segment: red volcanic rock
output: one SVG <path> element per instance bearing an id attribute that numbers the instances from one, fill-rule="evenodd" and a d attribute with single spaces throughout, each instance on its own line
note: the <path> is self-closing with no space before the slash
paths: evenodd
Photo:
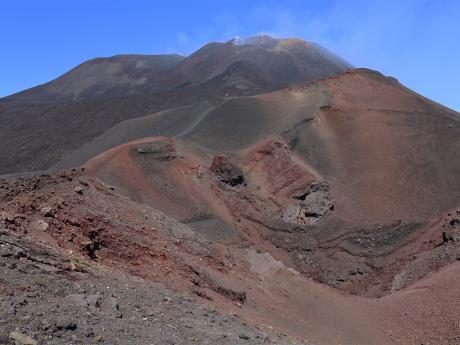
<path id="1" fill-rule="evenodd" d="M 241 168 L 234 163 L 231 158 L 223 154 L 219 154 L 214 157 L 210 170 L 213 173 L 223 182 L 232 186 L 236 186 L 242 184 L 244 180 L 243 176 L 243 172 Z"/>

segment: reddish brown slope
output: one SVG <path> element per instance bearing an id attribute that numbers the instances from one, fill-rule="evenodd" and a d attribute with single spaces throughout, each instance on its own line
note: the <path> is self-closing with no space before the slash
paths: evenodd
<path id="1" fill-rule="evenodd" d="M 275 258 L 285 259 L 281 251 L 246 234 L 244 241 L 227 242 L 223 245 L 210 241 L 195 233 L 188 227 L 146 206 L 130 201 L 99 181 L 80 173 L 68 172 L 55 175 L 0 180 L 0 193 L 2 199 L 0 223 L 2 244 L 8 232 L 14 232 L 37 243 L 42 243 L 56 249 L 61 256 L 55 256 L 56 271 L 48 271 L 47 275 L 58 274 L 60 279 L 68 277 L 83 285 L 79 279 L 90 279 L 97 284 L 101 283 L 99 276 L 87 272 L 106 272 L 135 281 L 142 286 L 149 286 L 150 281 L 156 281 L 192 297 L 198 303 L 208 303 L 224 313 L 231 313 L 265 331 L 286 334 L 290 337 L 271 336 L 274 344 L 297 344 L 291 337 L 306 341 L 310 344 L 336 344 L 355 345 L 403 343 L 417 345 L 421 343 L 450 344 L 457 343 L 459 335 L 457 314 L 459 297 L 458 282 L 458 264 L 454 264 L 409 288 L 380 299 L 372 299 L 345 295 L 338 291 L 307 279 Z M 20 268 L 16 275 L 27 277 L 27 263 L 43 267 L 47 261 L 35 261 L 25 241 L 21 245 Z M 129 309 L 127 303 L 142 305 L 147 302 L 139 299 L 131 300 L 120 299 L 123 313 Z M 2 286 L 15 294 L 21 294 L 20 288 L 5 281 Z M 54 299 L 59 298 L 62 289 L 49 292 Z M 4 290 L 0 288 L 0 296 L 6 299 L 12 298 Z M 27 294 L 29 303 L 37 303 L 32 294 Z M 30 279 L 28 289 L 35 291 L 36 287 Z M 164 308 L 165 318 L 170 316 L 168 308 Z M 148 281 L 135 280 L 136 275 Z M 227 190 L 227 197 L 234 192 Z M 105 283 L 104 288 L 114 283 Z M 238 337 L 232 333 L 230 339 Z M 45 336 L 38 332 L 40 339 Z M 163 303 L 171 303 L 166 298 Z"/>
<path id="2" fill-rule="evenodd" d="M 154 125 L 163 129 L 175 112 L 180 113 L 188 127 L 175 134 L 208 158 L 221 151 L 235 153 L 264 141 L 271 135 L 281 135 L 304 162 L 308 164 L 329 182 L 336 202 L 336 211 L 341 219 L 356 223 L 407 221 L 421 218 L 427 218 L 455 207 L 459 202 L 457 194 L 450 191 L 460 188 L 460 164 L 454 157 L 460 146 L 460 129 L 458 114 L 412 93 L 393 80 L 367 70 L 355 70 L 314 83 L 253 97 L 230 98 L 215 107 L 201 110 L 202 114 L 193 110 L 190 114 L 191 122 L 181 109 L 169 111 L 167 116 L 155 116 L 142 119 L 143 127 Z M 131 120 L 129 129 L 128 123 L 120 125 L 85 147 L 87 153 L 79 156 L 74 162 L 91 158 L 90 154 L 97 154 L 100 143 L 105 143 L 99 151 L 121 144 L 118 139 L 124 131 L 129 130 L 131 140 L 137 137 Z M 140 131 L 139 138 L 146 136 L 144 131 Z M 153 130 L 154 136 L 163 133 Z"/>
<path id="3" fill-rule="evenodd" d="M 142 277 L 159 280 L 186 293 L 194 294 L 225 312 L 233 312 L 248 320 L 318 344 L 419 344 L 425 342 L 454 344 L 459 335 L 455 321 L 458 295 L 455 261 L 459 258 L 460 222 L 456 208 L 460 204 L 457 179 L 459 163 L 452 158 L 459 147 L 457 114 L 409 92 L 394 81 L 373 72 L 358 70 L 311 84 L 253 97 L 231 98 L 203 113 L 197 112 L 177 137 L 148 137 L 120 145 L 116 132 L 124 129 L 122 125 L 112 131 L 115 147 L 93 158 L 83 166 L 90 179 L 84 178 L 97 191 L 83 192 L 88 201 L 78 200 L 65 207 L 45 231 L 36 207 L 25 206 L 29 190 L 7 205 L 6 212 L 25 213 L 27 218 L 3 217 L 13 231 L 27 231 L 30 237 L 87 255 L 99 243 L 96 260 Z M 115 218 L 114 227 L 96 223 L 102 230 L 93 236 L 89 219 L 76 226 L 72 215 L 83 215 L 84 204 L 103 209 Z M 149 205 L 186 224 L 159 215 L 142 220 Z M 115 188 L 112 196 L 99 195 L 97 190 L 110 191 L 94 179 L 98 177 Z M 167 117 L 142 118 L 143 123 L 158 121 L 167 128 Z M 59 207 L 50 190 L 40 200 L 50 200 Z M 343 291 L 338 291 L 316 282 L 324 282 Z M 110 147 L 110 137 L 99 141 Z M 118 197 L 117 192 L 127 196 L 134 202 Z M 183 108 L 177 118 L 187 115 Z"/>
<path id="4" fill-rule="evenodd" d="M 452 158 L 460 147 L 457 114 L 412 93 L 393 80 L 367 70 L 355 70 L 314 83 L 253 97 L 231 98 L 199 116 L 174 140 L 165 138 L 145 139 L 116 148 L 91 160 L 86 166 L 90 173 L 114 185 L 134 200 L 146 203 L 192 226 L 215 239 L 244 234 L 270 252 L 277 248 L 275 256 L 310 277 L 352 293 L 377 296 L 405 286 L 414 280 L 406 277 L 400 283 L 396 281 L 408 266 L 420 267 L 414 255 L 421 253 L 437 263 L 417 273 L 418 280 L 430 271 L 456 259 L 449 246 L 444 244 L 441 226 L 432 225 L 433 219 L 460 205 L 460 196 L 452 191 L 460 188 L 460 163 Z M 219 180 L 219 173 L 209 171 L 214 156 L 224 151 L 229 157 L 230 174 L 242 170 L 243 183 L 232 186 Z M 118 138 L 115 130 L 101 141 L 110 146 L 110 137 Z M 441 253 L 447 258 L 439 261 L 434 258 Z M 123 125 L 115 129 L 123 132 Z"/>
<path id="5" fill-rule="evenodd" d="M 331 92 L 330 107 L 319 112 L 314 121 L 311 128 L 323 149 L 320 157 L 317 152 L 310 150 L 312 159 L 318 158 L 321 162 L 317 168 L 329 179 L 336 190 L 337 209 L 362 222 L 383 222 L 431 216 L 457 206 L 459 196 L 451 191 L 459 188 L 460 164 L 453 158 L 460 147 L 460 126 L 458 114 L 412 93 L 392 80 L 370 72 L 348 72 L 339 77 L 327 79 L 321 82 Z M 298 147 L 301 152 L 307 145 Z"/>
<path id="6" fill-rule="evenodd" d="M 459 202 L 458 196 L 450 191 L 460 188 L 460 163 L 454 158 L 460 147 L 460 127 L 458 114 L 409 91 L 394 80 L 368 70 L 354 70 L 318 82 L 257 96 L 229 98 L 216 106 L 196 110 L 191 108 L 189 115 L 181 109 L 170 110 L 167 116 L 153 116 L 120 124 L 88 145 L 67 162 L 81 163 L 108 148 L 119 145 L 124 132 L 130 132 L 129 140 L 136 139 L 135 123 L 140 122 L 142 128 L 167 128 L 163 132 L 151 129 L 152 135 L 172 135 L 179 137 L 201 154 L 209 158 L 222 151 L 234 154 L 265 141 L 269 135 L 279 135 L 285 140 L 304 162 L 329 182 L 335 201 L 337 214 L 341 219 L 355 223 L 410 221 L 430 217 L 456 207 Z M 179 132 L 171 132 L 168 121 L 175 124 L 178 118 L 188 125 Z M 146 137 L 146 130 L 138 130 L 137 138 Z"/>

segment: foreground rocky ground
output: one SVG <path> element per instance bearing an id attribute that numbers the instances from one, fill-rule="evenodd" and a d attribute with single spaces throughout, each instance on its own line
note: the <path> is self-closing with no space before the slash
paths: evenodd
<path id="1" fill-rule="evenodd" d="M 34 344 L 201 344 L 298 344 L 284 337 L 266 333 L 232 315 L 223 315 L 189 298 L 174 292 L 160 285 L 102 266 L 87 265 L 83 262 L 75 261 L 46 247 L 36 245 L 4 229 L 0 233 L 0 344 Z"/>
<path id="2" fill-rule="evenodd" d="M 456 212 L 444 215 L 422 230 L 419 239 L 403 249 L 405 254 L 396 259 L 411 257 L 394 281 L 401 282 L 391 293 L 381 298 L 366 298 L 349 295 L 314 281 L 295 269 L 283 251 L 251 233 L 233 233 L 227 238 L 215 239 L 144 204 L 137 203 L 120 194 L 118 190 L 79 170 L 0 179 L 0 344 L 210 344 L 363 344 L 457 344 L 460 340 L 459 303 L 458 224 Z M 366 276 L 356 271 L 354 275 Z"/>
<path id="3" fill-rule="evenodd" d="M 3 180 L 0 188 L 2 200 L 0 243 L 0 343 L 14 344 L 87 344 L 297 344 L 294 340 L 276 335 L 267 328 L 259 330 L 253 325 L 247 324 L 236 316 L 220 313 L 204 305 L 211 297 L 199 289 L 204 283 L 192 282 L 194 260 L 212 261 L 213 248 L 203 239 L 198 238 L 190 229 L 159 213 L 136 204 L 114 194 L 113 189 L 76 172 L 64 172 L 56 175 L 46 175 Z M 210 293 L 222 294 L 231 301 L 239 299 L 231 290 L 213 282 Z M 188 292 L 189 298 L 166 287 Z"/>

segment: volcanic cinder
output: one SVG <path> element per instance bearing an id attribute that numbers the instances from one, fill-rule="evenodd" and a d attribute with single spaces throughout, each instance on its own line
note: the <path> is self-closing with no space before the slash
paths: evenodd
<path id="1" fill-rule="evenodd" d="M 28 336 L 40 343 L 181 344 L 455 344 L 460 342 L 459 316 L 460 298 L 460 162 L 456 158 L 460 148 L 460 115 L 405 88 L 397 80 L 367 69 L 357 69 L 318 45 L 300 40 L 257 36 L 250 39 L 208 44 L 189 57 L 173 55 L 151 56 L 126 55 L 88 61 L 55 80 L 0 100 L 1 173 L 8 174 L 0 178 L 0 258 L 4 274 L 0 279 L 0 330 L 12 337 Z"/>

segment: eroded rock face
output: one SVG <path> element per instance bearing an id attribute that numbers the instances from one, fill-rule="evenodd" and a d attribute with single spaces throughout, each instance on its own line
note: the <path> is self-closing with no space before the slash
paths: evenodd
<path id="1" fill-rule="evenodd" d="M 460 211 L 456 211 L 455 213 L 449 213 L 446 220 L 442 226 L 442 242 L 445 244 L 456 244 L 460 243 Z"/>
<path id="2" fill-rule="evenodd" d="M 231 158 L 223 154 L 219 154 L 214 157 L 210 170 L 214 174 L 223 182 L 232 186 L 236 186 L 242 184 L 244 181 L 243 173 L 242 169 L 231 160 Z"/>
<path id="3" fill-rule="evenodd" d="M 176 158 L 177 154 L 174 143 L 170 140 L 162 139 L 164 140 L 160 140 L 142 143 L 137 144 L 133 150 L 133 154 L 138 155 L 148 156 L 157 161 L 164 162 L 172 160 Z"/>
<path id="4" fill-rule="evenodd" d="M 313 225 L 329 211 L 333 210 L 334 206 L 329 193 L 329 188 L 327 184 L 323 182 L 310 184 L 306 189 L 295 194 L 292 198 L 299 200 L 299 202 L 288 206 L 285 211 L 283 216 L 283 220 L 289 223 L 308 225 Z"/>

